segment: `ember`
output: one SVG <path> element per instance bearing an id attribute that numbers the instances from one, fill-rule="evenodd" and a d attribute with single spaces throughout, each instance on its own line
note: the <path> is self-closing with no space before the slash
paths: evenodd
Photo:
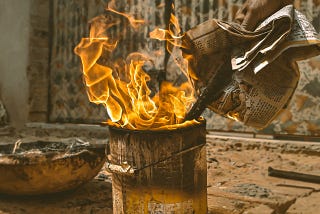
<path id="1" fill-rule="evenodd" d="M 91 23 L 90 38 L 83 38 L 75 49 L 75 53 L 80 56 L 83 66 L 84 79 L 87 87 L 87 91 L 90 101 L 97 104 L 103 104 L 107 110 L 110 119 L 109 123 L 125 128 L 142 130 L 151 129 L 174 129 L 192 124 L 199 123 L 194 120 L 185 122 L 184 118 L 194 101 L 194 91 L 186 62 L 182 57 L 181 49 L 175 51 L 178 66 L 187 77 L 188 81 L 178 86 L 168 82 L 162 82 L 159 91 L 156 95 L 152 96 L 148 84 L 151 79 L 149 75 L 145 72 L 145 68 L 155 63 L 153 59 L 145 54 L 135 52 L 128 55 L 125 60 L 123 57 L 114 57 L 114 54 L 117 50 L 119 41 L 124 37 L 124 33 L 128 30 L 138 30 L 144 24 L 144 20 L 136 20 L 132 16 L 118 12 L 108 7 L 106 16 L 100 16 L 93 19 Z M 167 49 L 171 54 L 175 47 L 181 46 L 181 31 L 177 20 L 172 14 L 168 30 L 157 29 L 149 35 L 153 38 L 161 40 L 167 40 Z M 124 29 L 115 37 L 111 30 L 119 27 Z"/>

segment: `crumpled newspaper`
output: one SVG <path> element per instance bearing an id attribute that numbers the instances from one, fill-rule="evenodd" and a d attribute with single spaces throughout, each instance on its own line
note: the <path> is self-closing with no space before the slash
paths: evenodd
<path id="1" fill-rule="evenodd" d="M 237 24 L 220 21 L 215 19 L 205 22 L 186 32 L 187 43 L 191 46 L 193 58 L 190 64 L 198 78 L 195 82 L 195 87 L 199 93 L 206 87 L 209 79 L 218 73 L 220 68 L 226 63 L 226 59 L 231 59 L 232 69 L 233 71 L 231 81 L 223 85 L 223 90 L 219 93 L 219 97 L 210 103 L 207 107 L 217 113 L 226 117 L 242 122 L 246 125 L 258 128 L 263 128 L 270 124 L 283 108 L 285 108 L 293 95 L 298 83 L 300 75 L 299 69 L 296 61 L 306 59 L 320 54 L 320 40 L 319 35 L 311 24 L 303 14 L 296 10 L 291 4 L 274 13 L 259 25 L 254 32 L 247 31 Z"/>

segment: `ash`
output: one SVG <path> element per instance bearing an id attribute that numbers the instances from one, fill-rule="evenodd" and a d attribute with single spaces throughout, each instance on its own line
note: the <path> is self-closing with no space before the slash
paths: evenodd
<path id="1" fill-rule="evenodd" d="M 10 144 L 2 145 L 0 147 L 0 156 L 3 155 L 7 155 L 14 154 L 18 155 L 29 154 L 33 154 L 31 153 L 37 154 L 53 152 L 57 152 L 61 153 L 72 154 L 77 153 L 90 148 L 91 144 L 88 142 L 83 141 L 80 139 L 68 139 L 66 140 L 61 140 L 60 142 L 52 141 L 44 141 L 40 140 L 32 142 L 24 142 L 21 140 L 16 141 L 14 144 Z"/>

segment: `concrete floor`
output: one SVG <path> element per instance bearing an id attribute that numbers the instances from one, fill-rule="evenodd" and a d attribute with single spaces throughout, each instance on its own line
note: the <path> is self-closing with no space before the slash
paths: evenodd
<path id="1" fill-rule="evenodd" d="M 237 135 L 225 136 L 210 132 L 207 137 L 208 189 L 208 213 L 235 214 L 241 213 L 245 214 L 277 214 L 284 213 L 295 214 L 302 213 L 317 214 L 320 210 L 320 184 L 316 184 L 279 178 L 269 177 L 267 171 L 269 166 L 279 169 L 301 172 L 311 174 L 320 175 L 320 143 L 315 142 L 287 141 L 274 140 L 269 137 L 259 139 L 244 135 Z M 102 171 L 95 179 L 80 188 L 70 192 L 46 196 L 24 197 L 0 196 L 0 214 L 18 214 L 22 213 L 33 214 L 43 213 L 52 214 L 64 213 L 73 214 L 80 213 L 87 214 L 112 213 L 112 199 L 110 174 Z M 0 130 L 1 142 L 12 140 L 17 137 L 22 138 L 34 135 L 50 139 L 53 133 L 57 137 L 74 137 L 83 127 L 61 131 L 55 127 L 44 127 L 40 128 L 36 126 L 18 135 L 8 136 L 10 129 Z M 92 136 L 103 137 L 107 134 L 104 128 L 95 127 L 85 135 L 87 139 L 95 140 Z"/>

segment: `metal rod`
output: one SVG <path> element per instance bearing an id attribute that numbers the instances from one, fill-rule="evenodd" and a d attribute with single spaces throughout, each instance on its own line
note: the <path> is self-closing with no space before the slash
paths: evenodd
<path id="1" fill-rule="evenodd" d="M 186 120 L 198 119 L 206 108 L 208 104 L 217 99 L 218 99 L 222 92 L 222 91 L 226 85 L 230 83 L 232 78 L 232 74 L 231 59 L 227 58 L 225 62 L 226 63 L 221 64 L 220 68 L 218 68 L 216 74 L 211 76 L 205 87 L 204 87 L 197 100 L 192 107 L 185 117 L 185 121 Z"/>
<path id="2" fill-rule="evenodd" d="M 170 18 L 172 13 L 174 13 L 173 6 L 174 8 L 174 0 L 167 0 L 165 4 L 165 23 L 166 27 L 165 25 L 166 30 L 169 30 L 170 24 Z M 168 41 L 165 42 L 166 47 L 165 52 L 165 66 L 167 66 L 170 56 L 170 54 L 168 50 L 167 49 L 168 45 Z M 166 68 L 165 69 L 166 71 Z"/>
<path id="3" fill-rule="evenodd" d="M 165 41 L 165 50 L 164 65 L 164 69 L 160 71 L 158 81 L 159 79 L 159 87 L 161 87 L 162 82 L 166 80 L 166 75 L 168 62 L 170 57 L 170 53 L 168 49 L 168 45 L 169 45 L 168 41 Z M 168 30 L 169 30 L 170 20 L 171 14 L 174 12 L 173 9 L 174 0 L 166 0 L 165 3 L 165 12 L 164 16 L 165 22 L 165 29 Z"/>
<path id="4" fill-rule="evenodd" d="M 307 174 L 297 172 L 280 170 L 269 167 L 268 170 L 268 175 L 274 177 L 289 179 L 293 180 L 297 180 L 311 183 L 315 183 L 320 184 L 320 176 Z"/>

